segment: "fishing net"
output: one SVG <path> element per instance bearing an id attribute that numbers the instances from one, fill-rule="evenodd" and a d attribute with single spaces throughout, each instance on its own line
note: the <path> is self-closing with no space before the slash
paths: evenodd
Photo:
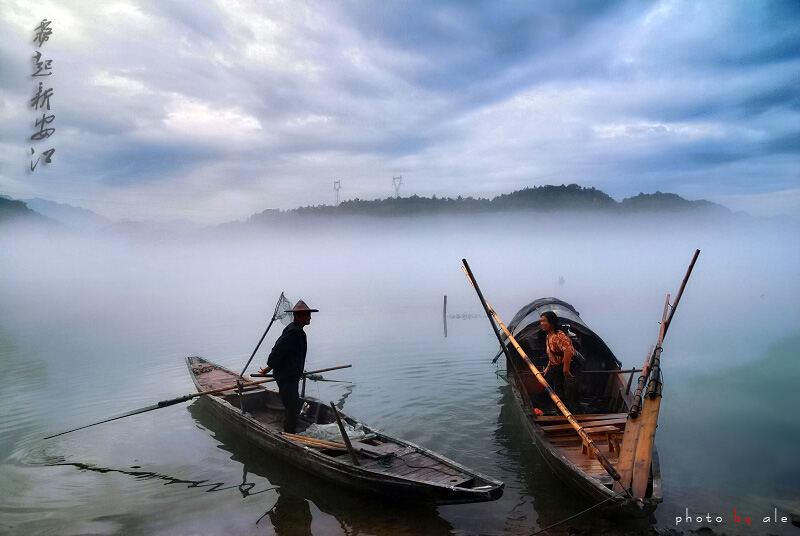
<path id="1" fill-rule="evenodd" d="M 273 317 L 277 320 L 280 320 L 283 325 L 289 325 L 293 320 L 293 315 L 290 311 L 293 307 L 293 303 L 288 300 L 282 293 L 276 305 Z"/>
<path id="2" fill-rule="evenodd" d="M 328 441 L 341 441 L 342 438 L 341 431 L 337 423 L 323 424 L 313 423 L 304 431 L 300 435 L 316 439 Z M 354 426 L 347 423 L 343 423 L 346 433 L 350 439 L 359 439 L 365 436 L 366 433 L 361 423 Z"/>
<path id="3" fill-rule="evenodd" d="M 244 374 L 262 343 L 270 328 L 275 320 L 280 320 L 282 324 L 287 325 L 293 321 L 293 313 L 289 312 L 293 308 L 293 304 L 281 293 L 278 301 L 276 304 L 273 315 L 270 322 L 246 364 L 239 377 L 242 378 Z"/>

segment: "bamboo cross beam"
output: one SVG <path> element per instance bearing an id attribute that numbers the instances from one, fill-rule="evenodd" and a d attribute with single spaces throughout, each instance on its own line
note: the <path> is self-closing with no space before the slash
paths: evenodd
<path id="1" fill-rule="evenodd" d="M 523 360 L 534 374 L 539 382 L 546 390 L 557 407 L 580 436 L 587 447 L 594 455 L 606 471 L 615 481 L 619 480 L 620 476 L 605 456 L 599 450 L 593 441 L 576 419 L 549 385 L 543 375 L 535 366 L 510 332 L 484 298 L 466 260 L 462 259 L 463 265 L 462 269 L 470 282 L 477 292 L 489 319 L 497 323 Z"/>

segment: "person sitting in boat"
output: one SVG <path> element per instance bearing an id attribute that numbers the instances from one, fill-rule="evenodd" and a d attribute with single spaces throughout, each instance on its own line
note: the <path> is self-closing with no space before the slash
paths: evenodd
<path id="1" fill-rule="evenodd" d="M 580 384 L 579 379 L 571 366 L 576 353 L 571 339 L 560 327 L 557 315 L 551 311 L 545 311 L 540 318 L 540 328 L 546 335 L 545 345 L 548 358 L 548 363 L 543 372 L 546 375 L 552 371 L 549 382 L 557 395 L 572 413 L 578 414 L 582 413 L 580 402 Z"/>
<path id="2" fill-rule="evenodd" d="M 309 308 L 303 300 L 299 300 L 295 306 L 287 312 L 292 312 L 294 319 L 283 331 L 276 341 L 267 361 L 267 366 L 258 372 L 262 375 L 272 371 L 278 387 L 282 403 L 285 409 L 284 422 L 284 433 L 297 433 L 297 423 L 302 405 L 299 393 L 299 382 L 303 375 L 307 350 L 307 339 L 303 328 L 311 322 L 311 313 L 320 311 Z"/>

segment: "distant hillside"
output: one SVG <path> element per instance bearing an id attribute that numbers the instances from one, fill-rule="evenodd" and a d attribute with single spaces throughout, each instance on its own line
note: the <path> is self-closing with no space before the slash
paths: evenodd
<path id="1" fill-rule="evenodd" d="M 96 230 L 106 227 L 113 222 L 101 216 L 90 210 L 66 204 L 59 203 L 39 198 L 24 200 L 28 207 L 41 214 L 59 222 L 72 229 L 77 230 Z"/>
<path id="2" fill-rule="evenodd" d="M 56 222 L 30 209 L 24 202 L 17 200 L 13 200 L 4 196 L 0 196 L 0 223 L 20 222 L 27 223 L 31 223 L 57 226 Z"/>
<path id="3" fill-rule="evenodd" d="M 602 213 L 611 214 L 676 212 L 715 215 L 731 214 L 730 210 L 722 206 L 705 200 L 691 201 L 670 193 L 641 194 L 618 202 L 602 191 L 571 184 L 538 186 L 500 195 L 491 199 L 466 197 L 448 198 L 410 196 L 375 200 L 354 199 L 341 202 L 338 206 L 326 205 L 300 207 L 288 210 L 267 209 L 251 216 L 244 222 L 231 222 L 214 227 L 234 231 L 243 225 L 299 222 L 308 217 L 343 216 L 390 217 L 408 217 L 428 215 L 469 214 L 508 212 L 544 213 L 557 211 Z M 185 221 L 161 222 L 144 221 L 138 222 L 129 221 L 113 222 L 87 209 L 36 198 L 24 202 L 0 196 L 0 221 L 22 218 L 61 224 L 77 231 L 96 231 L 125 236 L 152 236 L 162 233 L 166 236 L 186 237 L 200 234 L 202 226 Z"/>
<path id="4" fill-rule="evenodd" d="M 556 210 L 560 211 L 567 210 L 607 210 L 614 209 L 618 204 L 615 200 L 603 192 L 594 188 L 585 188 L 575 184 L 557 186 L 549 185 L 525 189 L 498 196 L 492 199 L 490 203 L 493 208 L 500 210 L 532 210 L 551 211 Z"/>
<path id="5" fill-rule="evenodd" d="M 647 194 L 641 193 L 634 197 L 624 199 L 620 204 L 620 209 L 625 212 L 672 211 L 670 212 L 683 211 L 705 211 L 717 213 L 730 213 L 730 210 L 720 205 L 705 200 L 691 201 L 685 199 L 675 194 L 667 193 L 662 193 L 657 191 L 655 194 Z"/>
<path id="6" fill-rule="evenodd" d="M 249 222 L 274 222 L 297 216 L 355 215 L 387 217 L 446 214 L 461 214 L 514 211 L 548 212 L 559 211 L 620 213 L 693 211 L 720 214 L 731 212 L 726 208 L 708 201 L 690 201 L 673 194 L 643 194 L 618 202 L 603 192 L 594 188 L 585 188 L 575 184 L 557 186 L 550 185 L 528 188 L 488 199 L 480 198 L 429 198 L 416 196 L 367 201 L 358 199 L 344 201 L 337 206 L 326 205 L 302 207 L 285 211 L 269 209 L 250 217 Z"/>

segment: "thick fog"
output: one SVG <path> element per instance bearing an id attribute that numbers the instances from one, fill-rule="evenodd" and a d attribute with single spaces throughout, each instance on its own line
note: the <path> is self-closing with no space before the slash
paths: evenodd
<path id="1" fill-rule="evenodd" d="M 136 234 L 105 236 L 101 232 L 88 236 L 58 231 L 28 233 L 16 227 L 2 234 L 4 253 L 0 262 L 3 330 L 51 353 L 68 344 L 80 345 L 82 334 L 107 337 L 110 345 L 125 346 L 125 337 L 143 333 L 176 341 L 175 352 L 200 352 L 234 357 L 249 356 L 251 342 L 262 330 L 281 291 L 293 302 L 301 298 L 322 312 L 314 317 L 316 337 L 359 346 L 360 339 L 378 336 L 389 311 L 411 309 L 440 323 L 442 298 L 447 294 L 451 313 L 480 313 L 482 308 L 460 269 L 462 257 L 469 261 L 488 301 L 507 322 L 524 304 L 543 296 L 556 296 L 574 305 L 591 328 L 601 335 L 626 365 L 639 364 L 655 339 L 667 293 L 675 296 L 695 249 L 702 250 L 667 340 L 668 366 L 701 371 L 757 360 L 767 343 L 798 335 L 800 328 L 799 232 L 797 223 L 747 219 L 708 220 L 664 215 L 644 217 L 610 217 L 550 214 L 545 216 L 517 215 L 403 219 L 308 219 L 279 226 L 201 231 L 187 236 L 165 236 L 152 230 Z M 59 375 L 80 364 L 53 359 Z M 220 344 L 220 333 L 232 340 L 231 331 L 240 334 L 241 345 Z M 490 332 L 488 323 L 474 323 L 473 329 Z"/>

